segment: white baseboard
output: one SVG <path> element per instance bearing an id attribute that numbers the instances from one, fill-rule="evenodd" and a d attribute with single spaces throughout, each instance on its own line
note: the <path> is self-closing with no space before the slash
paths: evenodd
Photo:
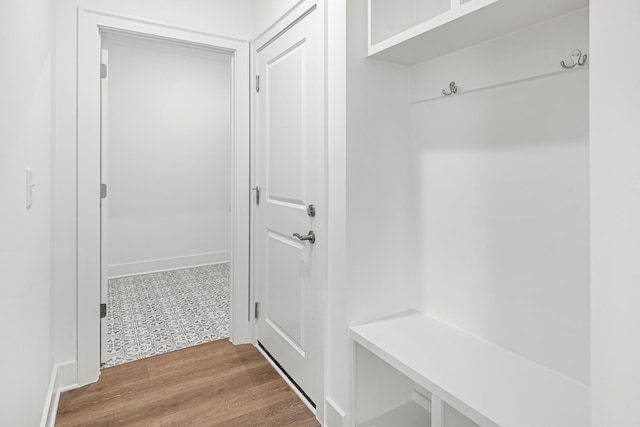
<path id="1" fill-rule="evenodd" d="M 40 427 L 54 427 L 56 419 L 57 412 L 60 394 L 65 391 L 77 388 L 77 362 L 69 362 L 67 363 L 55 365 L 52 372 L 48 388 L 40 424 Z"/>
<path id="2" fill-rule="evenodd" d="M 57 366 L 54 366 L 51 375 L 45 399 L 44 404 L 43 412 L 41 418 L 40 427 L 47 427 L 55 425 L 55 413 L 57 412 L 57 399 L 55 391 L 55 386 L 57 379 Z M 53 409 L 54 405 L 56 408 L 55 410 Z"/>
<path id="3" fill-rule="evenodd" d="M 131 263 L 108 265 L 108 277 L 113 278 L 144 274 L 156 272 L 214 264 L 229 262 L 231 257 L 231 251 L 222 251 L 218 252 L 192 255 L 171 258 L 152 260 Z"/>
<path id="4" fill-rule="evenodd" d="M 57 365 L 57 375 L 56 390 L 61 391 L 66 391 L 78 387 L 77 362 L 73 361 Z"/>
<path id="5" fill-rule="evenodd" d="M 325 400 L 325 408 L 324 427 L 346 427 L 346 415 L 345 411 L 340 408 L 330 397 Z"/>

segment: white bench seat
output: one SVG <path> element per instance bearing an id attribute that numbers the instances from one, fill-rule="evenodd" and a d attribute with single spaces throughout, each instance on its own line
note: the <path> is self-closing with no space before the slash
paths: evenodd
<path id="1" fill-rule="evenodd" d="M 350 328 L 350 335 L 353 340 L 449 405 L 463 413 L 477 412 L 474 421 L 482 426 L 521 427 L 586 427 L 590 425 L 590 390 L 588 386 L 496 345 L 469 334 L 414 310 L 409 310 L 388 318 Z"/>

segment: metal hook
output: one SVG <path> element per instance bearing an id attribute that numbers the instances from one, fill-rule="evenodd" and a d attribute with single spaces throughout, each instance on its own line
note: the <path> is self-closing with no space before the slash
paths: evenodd
<path id="1" fill-rule="evenodd" d="M 563 68 L 567 69 L 571 69 L 576 67 L 577 66 L 582 66 L 586 64 L 588 57 L 586 54 L 583 55 L 581 50 L 575 50 L 570 53 L 570 56 L 572 61 L 572 65 L 568 65 L 564 62 L 566 61 L 561 61 L 560 64 Z"/>
<path id="2" fill-rule="evenodd" d="M 451 94 L 456 94 L 458 90 L 458 87 L 455 82 L 451 81 L 449 85 L 450 92 L 448 94 L 443 88 L 442 93 L 443 95 L 448 96 L 453 95 Z"/>

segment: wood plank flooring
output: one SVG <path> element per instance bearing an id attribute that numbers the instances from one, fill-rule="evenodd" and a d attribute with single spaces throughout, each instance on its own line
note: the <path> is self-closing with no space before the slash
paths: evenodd
<path id="1" fill-rule="evenodd" d="M 135 427 L 202 426 L 320 426 L 315 417 L 254 346 L 248 345 L 235 346 L 225 339 L 104 369 L 98 382 L 61 394 L 56 423 L 57 427 L 81 426 L 86 427 L 120 426 Z"/>

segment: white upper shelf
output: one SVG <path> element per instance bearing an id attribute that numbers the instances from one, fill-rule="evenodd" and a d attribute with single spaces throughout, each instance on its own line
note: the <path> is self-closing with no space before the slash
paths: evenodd
<path id="1" fill-rule="evenodd" d="M 589 6 L 589 0 L 385 0 L 369 0 L 369 57 L 406 65 L 412 65 L 551 19 Z"/>
<path id="2" fill-rule="evenodd" d="M 590 387 L 530 360 L 443 323 L 414 310 L 409 310 L 388 318 L 350 328 L 350 335 L 353 340 L 429 391 L 463 413 L 465 407 L 488 419 L 479 425 L 498 425 L 502 427 L 584 427 L 590 424 Z"/>

